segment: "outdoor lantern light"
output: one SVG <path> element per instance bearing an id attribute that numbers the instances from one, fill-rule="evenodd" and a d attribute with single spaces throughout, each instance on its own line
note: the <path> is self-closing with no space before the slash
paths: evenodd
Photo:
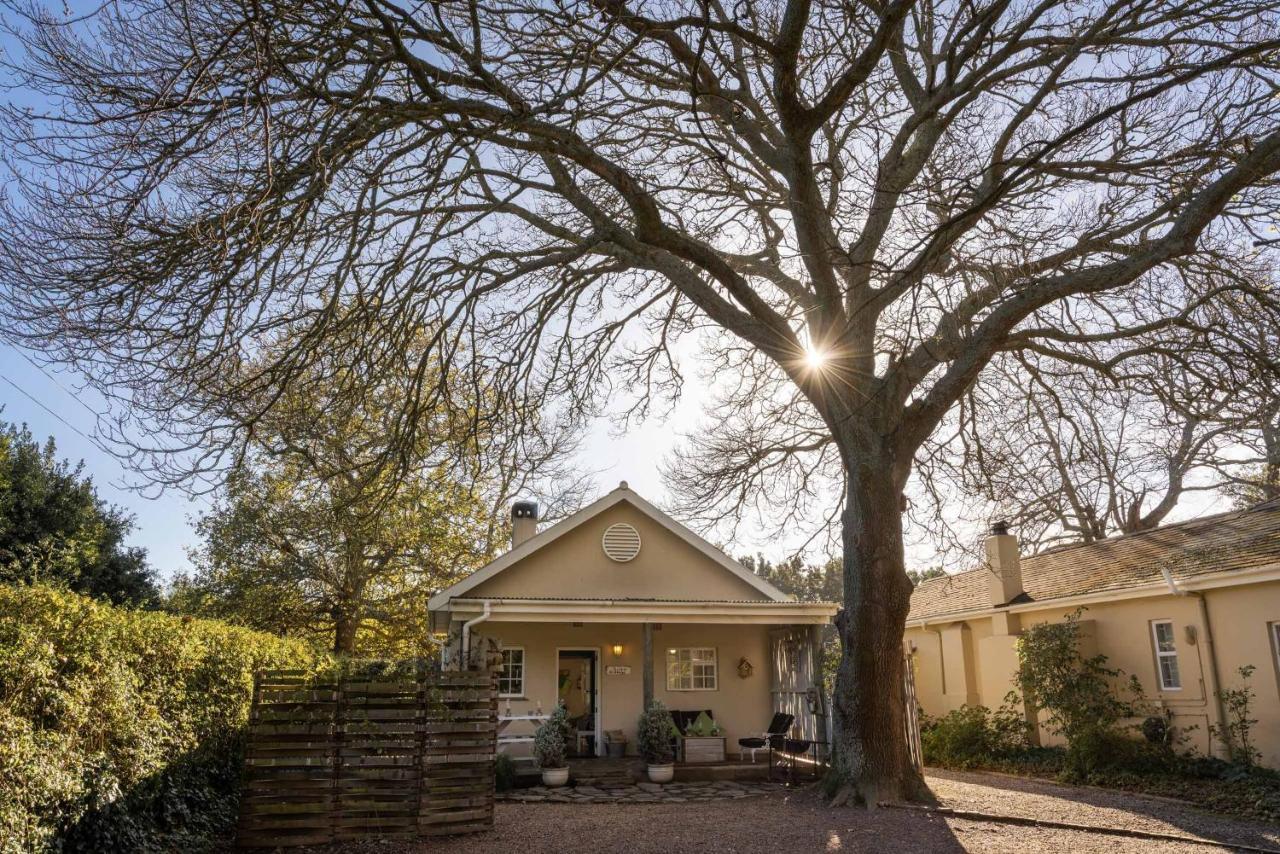
<path id="1" fill-rule="evenodd" d="M 740 661 L 737 667 L 739 676 L 744 679 L 749 678 L 753 672 L 753 666 L 744 656 Z"/>
<path id="2" fill-rule="evenodd" d="M 623 645 L 619 643 L 612 644 L 612 652 L 615 657 L 621 657 L 623 654 Z"/>
<path id="3" fill-rule="evenodd" d="M 817 689 L 811 686 L 806 692 L 806 704 L 808 712 L 812 715 L 817 713 L 819 709 L 820 697 Z"/>

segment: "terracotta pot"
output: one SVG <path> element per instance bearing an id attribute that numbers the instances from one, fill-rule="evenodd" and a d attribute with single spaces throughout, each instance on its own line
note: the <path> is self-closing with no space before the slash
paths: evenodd
<path id="1" fill-rule="evenodd" d="M 666 783 L 672 781 L 674 774 L 674 763 L 656 765 L 652 764 L 647 765 L 647 772 L 650 781 L 656 783 Z"/>
<path id="2" fill-rule="evenodd" d="M 569 770 L 567 766 L 559 768 L 545 768 L 541 770 L 542 781 L 545 787 L 558 787 L 566 784 L 569 776 Z"/>

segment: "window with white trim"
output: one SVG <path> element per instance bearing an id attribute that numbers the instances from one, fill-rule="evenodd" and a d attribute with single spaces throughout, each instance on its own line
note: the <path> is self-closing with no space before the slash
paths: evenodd
<path id="1" fill-rule="evenodd" d="M 718 670 L 716 648 L 668 648 L 667 653 L 667 691 L 713 691 L 718 689 Z"/>
<path id="2" fill-rule="evenodd" d="M 502 666 L 498 676 L 498 696 L 503 697 L 524 697 L 524 672 L 525 652 L 523 647 L 504 647 L 501 651 Z"/>
<path id="3" fill-rule="evenodd" d="M 1280 622 L 1272 622 L 1268 624 L 1272 644 L 1273 656 L 1275 660 L 1278 674 L 1280 671 Z"/>
<path id="4" fill-rule="evenodd" d="M 1155 651 L 1158 677 L 1161 691 L 1181 690 L 1181 681 L 1174 634 L 1174 626 L 1172 621 L 1152 621 L 1153 642 Z"/>

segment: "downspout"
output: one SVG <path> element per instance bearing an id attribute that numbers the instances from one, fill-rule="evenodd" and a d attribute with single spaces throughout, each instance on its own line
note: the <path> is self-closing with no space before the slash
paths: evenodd
<path id="1" fill-rule="evenodd" d="M 1201 625 L 1203 629 L 1204 641 L 1208 662 L 1208 675 L 1206 691 L 1212 700 L 1212 707 L 1217 719 L 1217 726 L 1220 732 L 1225 727 L 1226 715 L 1222 699 L 1219 693 L 1220 677 L 1213 632 L 1206 598 L 1203 592 L 1182 590 L 1177 584 L 1169 568 L 1165 565 L 1161 570 L 1165 581 L 1172 595 L 1179 596 L 1191 596 L 1197 600 Z M 1210 740 L 1209 751 L 1213 754 L 1213 744 Z"/>
<path id="2" fill-rule="evenodd" d="M 461 639 L 462 665 L 464 669 L 469 666 L 470 658 L 470 636 L 472 627 L 490 618 L 491 614 L 491 601 L 485 600 L 483 604 L 483 613 L 475 618 L 464 623 L 462 629 Z"/>
<path id="3" fill-rule="evenodd" d="M 942 695 L 946 695 L 946 679 L 944 646 L 941 629 L 931 628 L 927 625 L 927 620 L 922 619 L 917 622 L 916 627 L 923 631 L 935 634 L 939 642 L 938 646 L 941 688 Z"/>

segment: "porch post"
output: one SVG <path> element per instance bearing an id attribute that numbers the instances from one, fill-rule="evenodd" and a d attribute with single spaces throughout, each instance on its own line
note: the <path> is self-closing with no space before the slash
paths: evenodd
<path id="1" fill-rule="evenodd" d="M 643 709 L 647 710 L 652 703 L 653 697 L 653 624 L 647 622 L 642 624 L 643 652 Z"/>

